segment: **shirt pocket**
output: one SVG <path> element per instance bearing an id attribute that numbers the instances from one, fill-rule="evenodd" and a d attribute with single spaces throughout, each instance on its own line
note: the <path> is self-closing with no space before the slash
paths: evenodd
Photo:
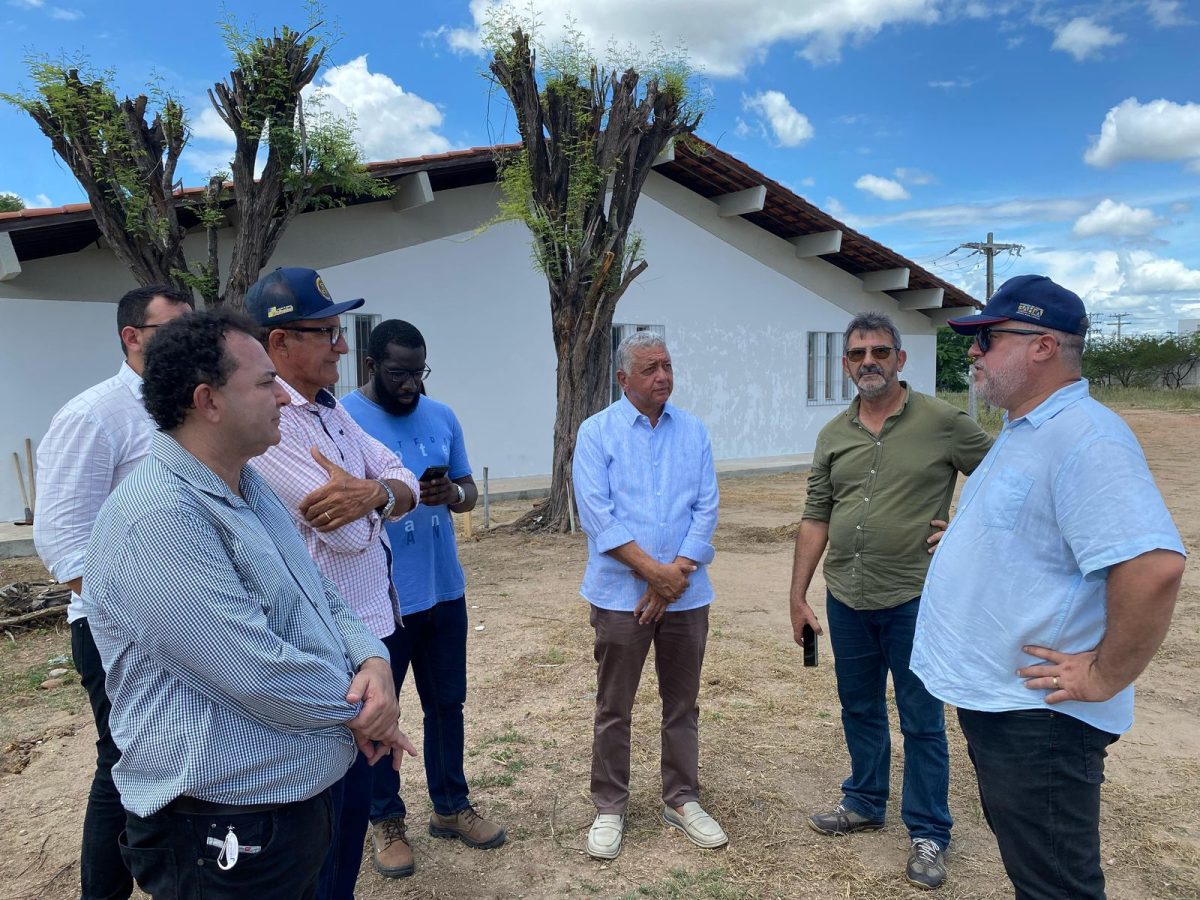
<path id="1" fill-rule="evenodd" d="M 1006 530 L 1013 530 L 1022 508 L 1034 483 L 1034 478 L 1026 473 L 1012 469 L 1001 469 L 982 491 L 983 511 L 983 521 L 986 526 Z"/>

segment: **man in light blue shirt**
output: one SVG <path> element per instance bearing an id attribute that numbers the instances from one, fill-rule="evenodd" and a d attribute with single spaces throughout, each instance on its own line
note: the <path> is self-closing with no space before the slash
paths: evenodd
<path id="1" fill-rule="evenodd" d="M 331 834 L 329 787 L 343 776 L 360 749 L 372 761 L 413 747 L 397 728 L 397 711 L 387 652 L 320 574 L 281 501 L 247 461 L 280 440 L 279 411 L 289 400 L 249 320 L 227 313 L 199 313 L 162 326 L 147 354 L 144 376 L 145 406 L 159 428 L 150 455 L 113 493 L 98 515 L 87 553 L 82 600 L 107 676 L 111 733 L 122 754 L 112 773 L 128 815 L 120 852 L 143 890 L 155 897 L 312 897 Z"/>
<path id="2" fill-rule="evenodd" d="M 573 484 L 580 522 L 588 537 L 589 557 L 580 593 L 591 605 L 598 683 L 590 792 L 598 813 L 587 839 L 587 852 L 595 858 L 612 859 L 620 853 L 629 788 L 631 711 L 646 656 L 653 643 L 663 707 L 662 738 L 663 821 L 681 830 L 698 846 L 709 849 L 728 843 L 724 831 L 699 803 L 698 695 L 713 589 L 706 570 L 714 555 L 711 539 L 717 523 L 718 493 L 709 437 L 700 421 L 670 404 L 674 373 L 663 337 L 645 330 L 624 339 L 616 353 L 617 378 L 625 396 L 580 425 L 573 460 Z"/>
<path id="3" fill-rule="evenodd" d="M 1185 550 L 1134 436 L 1117 415 L 1091 398 L 1079 369 L 1088 319 L 1079 297 L 1043 276 L 1025 275 L 1007 281 L 979 315 L 949 322 L 953 329 L 976 338 L 969 351 L 980 396 L 1007 411 L 1005 424 L 993 447 L 964 486 L 955 517 L 936 552 L 925 583 L 911 665 L 932 694 L 959 708 L 959 719 L 978 778 L 982 805 L 1018 898 L 1104 898 L 1099 852 L 1099 806 L 1105 748 L 1133 725 L 1133 682 L 1156 652 L 1168 628 L 1183 572 Z"/>

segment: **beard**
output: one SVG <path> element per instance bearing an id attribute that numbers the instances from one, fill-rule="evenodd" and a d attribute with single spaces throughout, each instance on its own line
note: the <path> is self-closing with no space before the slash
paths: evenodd
<path id="1" fill-rule="evenodd" d="M 888 377 L 886 373 L 879 368 L 874 366 L 860 368 L 855 385 L 859 395 L 871 399 L 885 395 L 890 389 L 894 379 Z M 861 382 L 867 375 L 879 375 L 883 380 L 878 383 L 873 383 L 864 386 Z"/>
<path id="2" fill-rule="evenodd" d="M 418 406 L 420 395 L 415 393 L 410 401 L 404 402 L 398 400 L 391 394 L 382 378 L 377 374 L 373 380 L 373 384 L 375 397 L 380 407 L 390 414 L 398 416 L 407 416 L 412 414 Z"/>
<path id="3" fill-rule="evenodd" d="M 1009 409 L 1010 404 L 1025 376 L 1025 370 L 1014 367 L 1007 369 L 992 369 L 980 368 L 977 362 L 975 367 L 983 376 L 977 385 L 978 394 L 984 401 L 994 407 Z"/>

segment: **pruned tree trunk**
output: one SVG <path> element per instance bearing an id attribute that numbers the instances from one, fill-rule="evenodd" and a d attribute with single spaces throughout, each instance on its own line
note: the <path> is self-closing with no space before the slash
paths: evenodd
<path id="1" fill-rule="evenodd" d="M 539 90 L 536 59 L 529 36 L 521 28 L 511 34 L 511 44 L 497 49 L 489 67 L 513 104 L 523 145 L 517 163 L 528 167 L 528 195 L 520 217 L 531 227 L 538 264 L 548 279 L 552 330 L 558 364 L 551 494 L 519 525 L 562 532 L 568 529 L 571 460 L 579 425 L 608 402 L 612 319 L 619 299 L 647 265 L 636 241 L 630 246 L 629 237 L 638 198 L 656 158 L 673 138 L 694 132 L 701 117 L 687 112 L 681 84 L 662 84 L 654 77 L 641 86 L 638 71 L 602 73 L 593 63 L 586 85 L 576 76 L 560 73 Z M 499 160 L 500 169 L 513 161 Z"/>

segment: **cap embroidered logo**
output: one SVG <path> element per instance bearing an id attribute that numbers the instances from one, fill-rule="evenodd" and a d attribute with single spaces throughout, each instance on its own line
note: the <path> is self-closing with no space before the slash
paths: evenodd
<path id="1" fill-rule="evenodd" d="M 321 277 L 317 276 L 315 280 L 315 286 L 320 295 L 326 299 L 332 301 L 331 295 L 327 289 Z"/>
<path id="2" fill-rule="evenodd" d="M 1044 309 L 1027 303 L 1020 303 L 1017 307 L 1017 313 L 1021 315 L 1025 315 L 1032 318 L 1041 319 L 1044 314 Z"/>
<path id="3" fill-rule="evenodd" d="M 292 305 L 280 307 L 274 306 L 269 309 L 267 313 L 267 318 L 273 318 L 280 315 L 284 315 L 293 311 L 295 307 Z"/>

